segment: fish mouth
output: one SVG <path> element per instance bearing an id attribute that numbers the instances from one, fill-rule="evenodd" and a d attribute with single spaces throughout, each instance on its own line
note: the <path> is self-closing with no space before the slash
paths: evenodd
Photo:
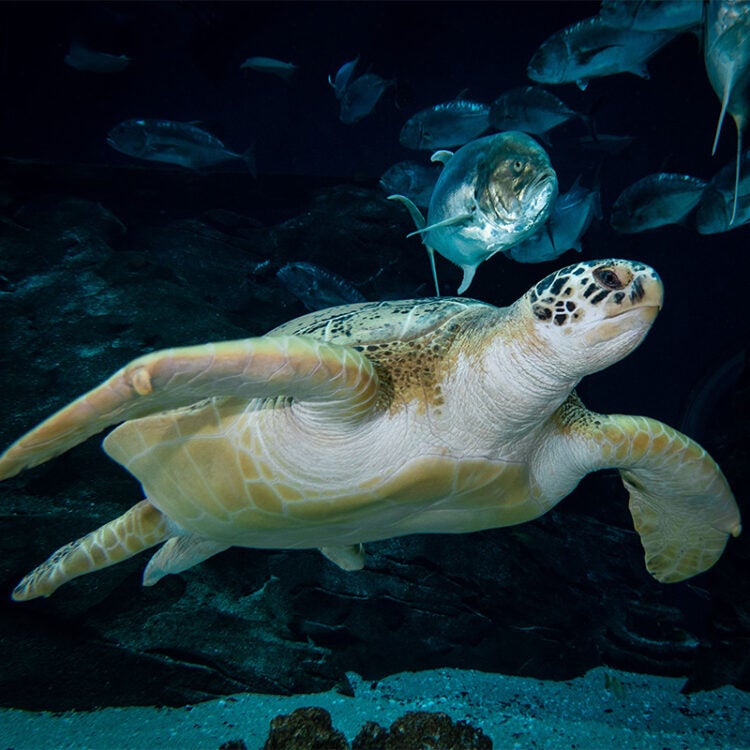
<path id="1" fill-rule="evenodd" d="M 557 183 L 557 178 L 555 172 L 545 171 L 533 180 L 524 190 L 521 199 L 527 205 L 527 209 L 536 217 L 551 210 L 551 207 L 558 190 Z"/>
<path id="2" fill-rule="evenodd" d="M 536 192 L 544 189 L 545 186 L 549 183 L 553 183 L 553 190 L 557 183 L 557 180 L 555 172 L 550 170 L 546 170 L 540 174 L 527 186 L 527 191 L 532 192 Z"/>

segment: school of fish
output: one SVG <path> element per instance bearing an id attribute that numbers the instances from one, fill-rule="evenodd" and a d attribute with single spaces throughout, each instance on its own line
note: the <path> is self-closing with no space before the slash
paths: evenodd
<path id="1" fill-rule="evenodd" d="M 735 161 L 719 168 L 712 177 L 653 171 L 623 190 L 612 206 L 608 222 L 618 232 L 635 233 L 677 224 L 703 234 L 731 231 L 750 222 L 750 179 L 746 175 L 750 152 L 743 152 L 742 138 L 750 112 L 750 3 L 746 0 L 602 0 L 598 14 L 559 30 L 543 41 L 529 59 L 525 72 L 533 84 L 515 86 L 500 92 L 492 102 L 477 101 L 465 92 L 421 108 L 404 121 L 397 139 L 402 148 L 426 155 L 396 162 L 383 173 L 379 183 L 388 197 L 405 205 L 427 250 L 436 294 L 441 295 L 434 254 L 444 257 L 463 271 L 458 293 L 467 291 L 479 265 L 498 253 L 523 264 L 550 261 L 570 250 L 582 252 L 584 235 L 593 221 L 602 219 L 599 179 L 583 188 L 580 174 L 567 192 L 559 193 L 557 176 L 546 148 L 554 152 L 553 130 L 579 128 L 578 146 L 605 156 L 632 147 L 630 136 L 597 133 L 592 111 L 576 111 L 542 85 L 575 84 L 584 92 L 592 79 L 624 73 L 648 79 L 648 60 L 681 33 L 693 33 L 701 42 L 706 75 L 718 98 L 714 153 L 727 115 L 734 120 L 736 132 Z M 254 148 L 234 152 L 199 123 L 134 117 L 112 127 L 106 142 L 121 154 L 203 172 L 236 162 L 256 174 Z M 351 127 L 373 113 L 389 89 L 398 87 L 398 82 L 374 72 L 357 57 L 343 63 L 327 79 L 339 108 L 339 123 Z M 278 281 L 312 310 L 322 299 L 356 302 L 362 294 L 342 278 L 311 263 L 297 263 L 278 268 Z M 133 61 L 128 56 L 91 49 L 74 39 L 64 59 L 67 65 L 84 73 L 123 73 Z M 295 63 L 259 55 L 246 58 L 239 70 L 275 76 L 291 85 L 300 68 Z"/>

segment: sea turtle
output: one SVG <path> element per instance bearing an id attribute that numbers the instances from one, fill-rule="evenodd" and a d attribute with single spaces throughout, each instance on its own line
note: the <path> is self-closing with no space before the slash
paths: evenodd
<path id="1" fill-rule="evenodd" d="M 144 585 L 186 569 L 231 546 L 270 548 L 317 548 L 345 570 L 363 567 L 363 543 L 413 533 L 466 532 L 521 523 L 542 515 L 568 494 L 588 471 L 616 467 L 630 495 L 630 510 L 645 550 L 647 568 L 661 582 L 679 581 L 708 569 L 720 557 L 729 536 L 741 531 L 738 507 L 720 469 L 702 447 L 670 427 L 647 417 L 596 414 L 586 409 L 573 389 L 583 376 L 613 364 L 639 346 L 662 305 L 663 286 L 655 270 L 643 264 L 622 259 L 580 262 L 548 275 L 507 309 L 463 298 L 371 302 L 335 307 L 302 316 L 261 337 L 160 351 L 140 357 L 21 438 L 0 457 L 0 479 L 46 461 L 109 426 L 122 422 L 104 441 L 105 451 L 141 480 L 146 497 L 117 519 L 59 550 L 22 580 L 12 594 L 17 601 L 48 595 L 71 578 L 105 567 L 164 542 L 144 571 Z"/>

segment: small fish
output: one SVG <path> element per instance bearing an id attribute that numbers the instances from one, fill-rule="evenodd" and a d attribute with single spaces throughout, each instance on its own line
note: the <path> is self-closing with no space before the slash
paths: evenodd
<path id="1" fill-rule="evenodd" d="M 518 130 L 543 137 L 551 130 L 573 118 L 578 118 L 588 123 L 588 117 L 569 108 L 556 96 L 537 86 L 525 86 L 511 89 L 503 93 L 492 103 L 489 113 L 490 124 L 498 130 Z"/>
<path id="2" fill-rule="evenodd" d="M 750 174 L 746 173 L 750 166 L 750 149 L 741 156 L 740 169 L 746 175 L 736 182 L 736 166 L 733 162 L 720 169 L 710 181 L 702 196 L 695 215 L 695 227 L 700 234 L 715 234 L 732 230 L 750 222 Z"/>
<path id="3" fill-rule="evenodd" d="M 560 195 L 555 202 L 546 225 L 530 237 L 515 245 L 505 252 L 505 256 L 522 263 L 535 263 L 553 260 L 569 250 L 582 251 L 581 239 L 589 227 L 594 217 L 601 218 L 601 201 L 599 189 L 591 190 L 581 187 L 578 178 L 569 191 Z"/>
<path id="4" fill-rule="evenodd" d="M 460 98 L 421 110 L 411 117 L 402 128 L 398 140 L 404 147 L 417 150 L 433 150 L 463 145 L 483 134 L 489 127 L 489 105 Z"/>
<path id="5" fill-rule="evenodd" d="M 318 266 L 304 262 L 296 262 L 284 265 L 277 273 L 277 277 L 284 287 L 301 301 L 310 312 L 333 306 L 367 301 L 365 297 L 342 277 Z"/>
<path id="6" fill-rule="evenodd" d="M 429 205 L 431 196 L 440 173 L 437 168 L 428 166 L 412 161 L 402 161 L 391 166 L 380 178 L 380 184 L 387 194 L 400 194 L 409 198 L 418 206 L 425 208 Z"/>
<path id="7" fill-rule="evenodd" d="M 622 233 L 636 233 L 670 224 L 682 223 L 700 201 L 706 182 L 702 180 L 688 175 L 669 173 L 658 173 L 649 175 L 632 184 L 621 193 L 613 205 L 610 221 L 613 228 Z"/>
<path id="8" fill-rule="evenodd" d="M 345 124 L 352 124 L 359 121 L 372 112 L 379 99 L 388 87 L 392 85 L 393 81 L 387 81 L 377 74 L 371 73 L 366 73 L 347 84 L 341 99 L 340 112 L 340 120 Z"/>
<path id="9" fill-rule="evenodd" d="M 614 28 L 604 23 L 600 17 L 596 16 L 585 19 L 550 36 L 534 54 L 527 68 L 527 74 L 533 81 L 548 84 L 576 83 L 580 89 L 585 90 L 590 79 L 620 73 L 629 72 L 648 79 L 646 61 L 677 34 L 673 31 L 648 32 Z"/>
<path id="10" fill-rule="evenodd" d="M 415 204 L 404 196 L 395 195 L 388 198 L 402 202 L 406 206 L 417 226 L 416 234 L 421 234 L 429 255 L 437 296 L 439 292 L 434 257 L 436 251 L 463 269 L 463 278 L 457 294 L 467 291 L 479 265 L 496 253 L 507 249 L 533 234 L 544 224 L 549 216 L 558 191 L 557 177 L 546 152 L 531 136 L 520 132 L 508 131 L 473 140 L 455 152 L 443 151 L 434 154 L 432 159 L 442 161 L 445 165 L 433 192 L 426 221 Z"/>
<path id="11" fill-rule="evenodd" d="M 108 132 L 107 142 L 112 148 L 126 155 L 146 160 L 173 164 L 196 170 L 204 169 L 227 161 L 238 160 L 244 161 L 251 173 L 255 174 L 255 163 L 252 148 L 243 154 L 239 154 L 227 149 L 220 140 L 194 124 L 152 119 L 132 119 L 117 125 Z"/>
<path id="12" fill-rule="evenodd" d="M 298 69 L 298 66 L 290 62 L 285 62 L 272 58 L 260 56 L 256 56 L 248 58 L 240 65 L 240 69 L 249 69 L 274 75 L 279 77 L 288 82 Z"/>
<path id="13" fill-rule="evenodd" d="M 115 55 L 90 49 L 78 43 L 72 43 L 64 61 L 67 65 L 77 70 L 86 72 L 107 73 L 121 72 L 126 69 L 132 60 L 124 55 Z"/>
<path id="14" fill-rule="evenodd" d="M 359 55 L 356 58 L 343 64 L 338 70 L 333 80 L 328 75 L 328 83 L 333 87 L 336 98 L 340 100 L 343 96 L 359 60 Z"/>
<path id="15" fill-rule="evenodd" d="M 640 31 L 650 31 L 667 30 L 684 31 L 700 26 L 702 22 L 703 6 L 701 0 L 602 0 L 599 15 L 603 22 L 612 27 Z"/>
<path id="16" fill-rule="evenodd" d="M 734 202 L 731 222 L 736 211 L 740 177 L 740 165 L 742 149 L 742 136 L 750 111 L 750 4 L 745 0 L 713 0 L 707 4 L 705 27 L 704 61 L 709 80 L 722 104 L 712 150 L 715 154 L 724 118 L 727 112 L 734 118 L 737 135 Z"/>

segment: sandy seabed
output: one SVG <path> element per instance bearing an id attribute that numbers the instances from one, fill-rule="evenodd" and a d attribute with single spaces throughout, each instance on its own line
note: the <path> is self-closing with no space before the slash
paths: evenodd
<path id="1" fill-rule="evenodd" d="M 686 695 L 679 692 L 684 680 L 635 674 L 600 667 L 575 680 L 555 682 L 451 669 L 396 674 L 370 684 L 354 674 L 348 675 L 354 691 L 353 698 L 334 692 L 286 697 L 257 694 L 240 694 L 181 708 L 126 707 L 57 714 L 0 708 L 0 750 L 217 750 L 223 742 L 242 739 L 249 750 L 260 750 L 267 737 L 271 718 L 304 706 L 320 706 L 330 712 L 334 726 L 351 740 L 368 719 L 386 727 L 409 710 L 442 711 L 456 720 L 466 720 L 490 737 L 496 750 L 539 748 L 553 750 L 613 749 L 628 750 L 694 750 L 698 748 L 750 749 L 750 695 L 731 687 Z"/>

